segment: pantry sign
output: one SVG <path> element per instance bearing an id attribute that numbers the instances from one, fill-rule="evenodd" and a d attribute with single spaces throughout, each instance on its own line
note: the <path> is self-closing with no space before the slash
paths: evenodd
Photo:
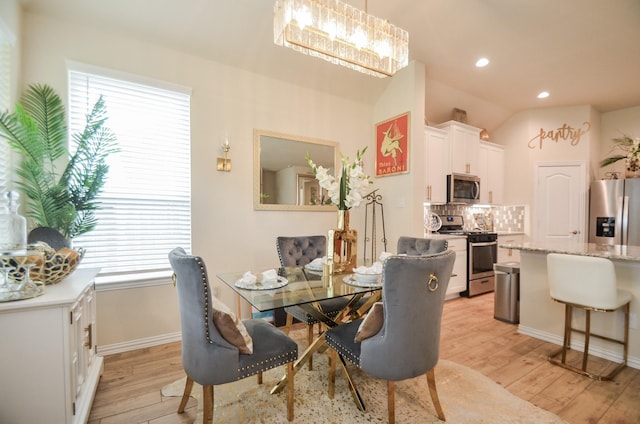
<path id="1" fill-rule="evenodd" d="M 583 122 L 581 126 L 575 127 L 565 123 L 560 127 L 553 129 L 548 129 L 540 128 L 539 132 L 527 142 L 530 149 L 542 149 L 544 145 L 546 145 L 552 142 L 556 144 L 563 142 L 569 142 L 571 146 L 575 146 L 579 144 L 581 137 L 590 131 L 591 127 L 590 122 Z"/>

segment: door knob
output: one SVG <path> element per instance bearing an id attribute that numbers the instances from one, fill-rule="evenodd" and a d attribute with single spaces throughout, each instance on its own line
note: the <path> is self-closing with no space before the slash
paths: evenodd
<path id="1" fill-rule="evenodd" d="M 580 234 L 580 231 L 576 230 L 575 230 L 570 233 L 574 235 Z"/>

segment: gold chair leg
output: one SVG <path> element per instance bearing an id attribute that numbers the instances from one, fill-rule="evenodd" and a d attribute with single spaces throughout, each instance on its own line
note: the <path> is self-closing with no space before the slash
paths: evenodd
<path id="1" fill-rule="evenodd" d="M 388 401 L 388 420 L 389 424 L 395 424 L 395 382 L 390 380 L 387 381 Z"/>
<path id="2" fill-rule="evenodd" d="M 283 330 L 284 333 L 288 335 L 290 332 L 293 322 L 293 317 L 292 315 L 287 313 L 286 317 L 286 321 L 285 326 Z"/>
<path id="3" fill-rule="evenodd" d="M 213 386 L 203 386 L 203 423 L 206 424 L 213 423 L 213 415 L 214 393 Z"/>
<path id="4" fill-rule="evenodd" d="M 328 395 L 330 399 L 334 399 L 335 387 L 335 381 L 336 367 L 337 353 L 334 349 L 330 348 L 329 351 L 329 372 L 328 391 Z"/>
<path id="5" fill-rule="evenodd" d="M 426 373 L 428 386 L 431 398 L 439 419 L 442 421 L 446 421 L 445 415 L 442 407 L 440 403 L 438 394 L 437 392 L 434 369 L 431 369 Z"/>
<path id="6" fill-rule="evenodd" d="M 287 374 L 287 417 L 288 421 L 292 421 L 294 417 L 294 379 L 293 366 L 293 362 L 289 362 L 287 365 L 286 376 Z"/>
<path id="7" fill-rule="evenodd" d="M 310 346 L 313 342 L 313 324 L 308 324 L 307 327 L 307 346 Z M 313 356 L 312 354 L 309 358 L 308 363 L 308 368 L 311 372 L 312 371 L 313 367 Z"/>
<path id="8" fill-rule="evenodd" d="M 185 384 L 185 386 L 182 398 L 177 412 L 181 415 L 183 413 L 190 396 L 192 390 L 193 384 L 193 380 L 189 377 L 187 376 Z"/>

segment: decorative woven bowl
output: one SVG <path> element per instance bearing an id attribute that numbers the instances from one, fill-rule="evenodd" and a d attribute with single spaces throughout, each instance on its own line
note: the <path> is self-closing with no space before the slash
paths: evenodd
<path id="1" fill-rule="evenodd" d="M 7 275 L 9 279 L 17 283 L 23 281 L 26 270 L 28 269 L 31 280 L 48 284 L 54 284 L 59 282 L 73 272 L 81 260 L 84 254 L 84 249 L 80 249 L 62 248 L 57 251 L 44 242 L 36 242 L 38 243 L 29 244 L 26 255 L 6 256 L 0 257 L 0 268 L 8 268 L 9 270 Z"/>

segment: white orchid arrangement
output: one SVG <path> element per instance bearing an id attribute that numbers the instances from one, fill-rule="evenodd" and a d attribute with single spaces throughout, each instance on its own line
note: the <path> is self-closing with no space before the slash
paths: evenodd
<path id="1" fill-rule="evenodd" d="M 329 174 L 329 170 L 321 166 L 316 166 L 308 153 L 305 159 L 311 168 L 317 179 L 321 188 L 327 190 L 331 203 L 337 206 L 339 210 L 347 210 L 353 207 L 358 207 L 366 194 L 366 189 L 372 182 L 369 177 L 364 172 L 361 163 L 361 159 L 367 148 L 356 151 L 356 161 L 350 162 L 348 157 L 341 154 L 341 159 L 342 167 L 340 180 L 336 180 L 334 176 Z"/>
<path id="2" fill-rule="evenodd" d="M 626 160 L 629 166 L 633 167 L 632 171 L 638 171 L 634 168 L 640 167 L 640 144 L 640 137 L 635 137 L 633 138 L 625 134 L 624 136 L 612 139 L 616 146 L 626 154 L 613 155 L 601 161 L 600 165 L 603 167 L 614 163 L 620 160 Z"/>

